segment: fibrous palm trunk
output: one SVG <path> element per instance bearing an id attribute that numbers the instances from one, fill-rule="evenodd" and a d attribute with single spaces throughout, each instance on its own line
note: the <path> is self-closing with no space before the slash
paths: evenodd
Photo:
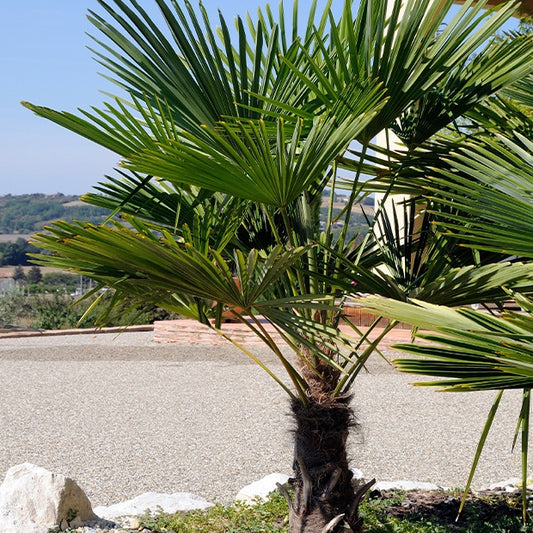
<path id="1" fill-rule="evenodd" d="M 353 412 L 349 405 L 350 398 L 338 398 L 331 402 L 321 403 L 312 400 L 305 404 L 300 400 L 294 400 L 291 407 L 296 422 L 295 439 L 294 478 L 291 479 L 293 494 L 292 499 L 286 490 L 280 488 L 289 502 L 289 515 L 290 533 L 314 533 L 361 532 L 362 523 L 358 511 L 360 500 L 374 482 L 374 480 L 355 490 L 352 483 L 353 475 L 348 465 L 346 446 L 349 430 L 355 425 Z"/>

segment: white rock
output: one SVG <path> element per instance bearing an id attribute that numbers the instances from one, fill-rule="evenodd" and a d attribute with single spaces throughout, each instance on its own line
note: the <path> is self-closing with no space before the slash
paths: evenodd
<path id="1" fill-rule="evenodd" d="M 23 526 L 19 522 L 0 516 L 0 522 L 2 529 L 1 528 L 2 533 L 21 533 L 22 530 L 25 533 L 47 533 L 49 530 L 49 528 L 45 528 L 34 523 L 25 522 Z M 23 528 L 21 531 L 21 526 Z"/>
<path id="2" fill-rule="evenodd" d="M 379 482 L 375 484 L 372 488 L 372 490 L 388 491 L 395 490 L 407 491 L 422 490 L 427 491 L 438 490 L 442 490 L 442 487 L 432 483 L 424 482 L 402 481 L 395 481 L 391 482 Z"/>
<path id="3" fill-rule="evenodd" d="M 491 484 L 489 487 L 490 490 L 499 490 L 509 492 L 513 492 L 522 486 L 522 479 L 515 477 L 500 482 Z"/>
<path id="4" fill-rule="evenodd" d="M 153 513 L 155 513 L 160 510 L 167 513 L 173 513 L 179 511 L 186 511 L 200 509 L 205 509 L 213 505 L 202 498 L 189 493 L 181 493 L 169 494 L 149 492 L 139 495 L 133 499 L 106 507 L 103 506 L 95 507 L 94 512 L 103 518 L 110 519 L 127 516 L 137 516 L 142 514 L 148 510 Z"/>
<path id="5" fill-rule="evenodd" d="M 263 478 L 244 487 L 240 490 L 235 499 L 236 501 L 240 501 L 244 503 L 256 503 L 256 499 L 266 499 L 268 495 L 277 490 L 277 483 L 283 485 L 287 483 L 289 479 L 289 476 L 279 473 L 275 473 L 268 475 Z"/>
<path id="6" fill-rule="evenodd" d="M 8 470 L 4 481 L 0 488 L 0 521 L 2 533 L 47 533 L 49 529 L 71 521 L 76 517 L 75 524 L 82 524 L 92 522 L 98 518 L 93 512 L 90 502 L 85 494 L 75 481 L 62 475 L 55 474 L 43 468 L 25 462 Z"/>

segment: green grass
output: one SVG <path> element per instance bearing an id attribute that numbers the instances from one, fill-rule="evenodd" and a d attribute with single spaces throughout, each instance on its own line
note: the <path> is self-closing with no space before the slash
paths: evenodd
<path id="1" fill-rule="evenodd" d="M 143 516 L 140 522 L 143 527 L 162 533 L 172 531 L 180 533 L 288 533 L 288 510 L 287 503 L 279 493 L 274 493 L 271 499 L 254 506 L 237 503 L 228 507 L 218 504 L 204 511 L 181 512 L 174 514 L 159 513 L 154 516 L 148 515 Z"/>
<path id="2" fill-rule="evenodd" d="M 533 533 L 533 525 L 522 526 L 519 503 L 494 497 L 475 500 L 467 505 L 459 523 L 455 523 L 449 511 L 421 510 L 407 513 L 401 503 L 406 503 L 405 494 L 397 493 L 384 499 L 376 498 L 369 498 L 361 505 L 361 513 L 365 522 L 365 533 Z M 288 510 L 286 502 L 281 495 L 275 493 L 269 501 L 253 506 L 237 504 L 228 507 L 217 505 L 205 511 L 182 512 L 174 514 L 158 513 L 154 515 L 148 514 L 142 517 L 141 525 L 155 532 L 198 533 L 288 533 Z M 404 516 L 395 516 L 399 512 Z"/>

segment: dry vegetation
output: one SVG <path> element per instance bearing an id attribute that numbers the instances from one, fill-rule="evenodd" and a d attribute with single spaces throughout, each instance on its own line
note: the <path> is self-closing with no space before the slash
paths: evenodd
<path id="1" fill-rule="evenodd" d="M 42 274 L 53 273 L 63 272 L 62 270 L 52 267 L 39 266 Z M 7 265 L 9 266 L 0 266 L 0 274 L 8 274 L 13 272 L 16 267 Z M 31 265 L 27 266 L 21 266 L 26 275 L 32 267 Z"/>

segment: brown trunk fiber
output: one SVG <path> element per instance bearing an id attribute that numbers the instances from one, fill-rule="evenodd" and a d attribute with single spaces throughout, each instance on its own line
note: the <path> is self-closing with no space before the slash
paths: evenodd
<path id="1" fill-rule="evenodd" d="M 349 406 L 350 398 L 343 398 L 326 404 L 312 403 L 305 405 L 300 400 L 293 400 L 292 409 L 296 422 L 294 472 L 295 476 L 291 481 L 294 496 L 291 501 L 287 492 L 283 490 L 285 496 L 290 502 L 289 509 L 290 533 L 360 533 L 362 525 L 358 512 L 359 502 L 373 482 L 355 491 L 352 485 L 353 475 L 348 466 L 346 451 L 346 443 L 350 428 L 355 426 L 353 412 Z"/>

